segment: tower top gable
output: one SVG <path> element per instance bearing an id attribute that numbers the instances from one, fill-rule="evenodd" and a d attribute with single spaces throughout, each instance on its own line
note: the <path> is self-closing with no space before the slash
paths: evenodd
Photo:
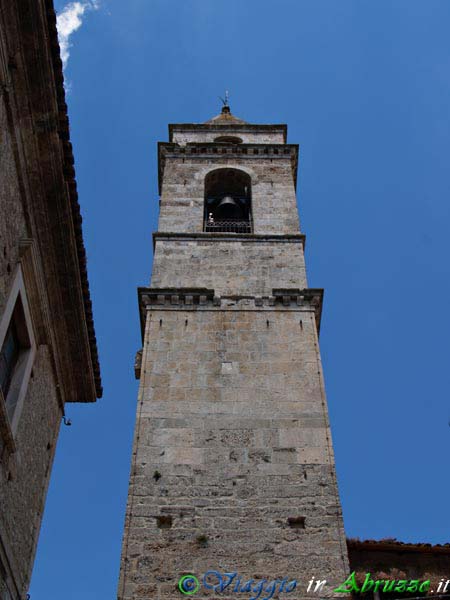
<path id="1" fill-rule="evenodd" d="M 217 138 L 223 136 L 237 136 L 245 143 L 266 143 L 285 144 L 287 140 L 287 124 L 255 124 L 246 122 L 232 115 L 230 119 L 220 119 L 221 115 L 217 116 L 204 123 L 179 123 L 169 124 L 169 142 L 183 145 L 187 143 L 204 142 L 210 142 L 217 141 Z"/>
<path id="2" fill-rule="evenodd" d="M 232 114 L 229 106 L 225 104 L 222 108 L 221 113 L 210 119 L 205 122 L 205 124 L 210 124 L 208 123 L 227 125 L 232 124 L 230 125 L 237 124 L 247 124 L 247 122 L 239 118 Z"/>
<path id="3" fill-rule="evenodd" d="M 169 124 L 169 142 L 183 145 L 191 143 L 213 142 L 217 141 L 230 142 L 285 144 L 287 140 L 287 124 L 258 124 L 250 123 L 232 114 L 228 101 L 227 95 L 221 112 L 217 115 L 202 123 L 181 123 Z"/>

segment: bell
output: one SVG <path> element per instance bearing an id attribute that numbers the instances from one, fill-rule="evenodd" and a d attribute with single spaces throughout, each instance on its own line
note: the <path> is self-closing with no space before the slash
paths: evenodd
<path id="1" fill-rule="evenodd" d="M 216 210 L 216 214 L 217 218 L 222 219 L 242 219 L 242 210 L 240 204 L 236 200 L 229 196 L 225 196 L 219 203 Z"/>

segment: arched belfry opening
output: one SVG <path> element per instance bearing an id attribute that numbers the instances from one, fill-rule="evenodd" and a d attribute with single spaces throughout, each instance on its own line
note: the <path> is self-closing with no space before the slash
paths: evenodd
<path id="1" fill-rule="evenodd" d="M 205 232 L 219 232 L 252 233 L 251 199 L 251 179 L 248 174 L 237 169 L 227 168 L 221 168 L 208 173 L 205 180 L 204 227 Z"/>
<path id="2" fill-rule="evenodd" d="M 220 143 L 224 143 L 239 144 L 243 142 L 242 138 L 235 136 L 219 136 L 214 139 L 214 142 Z"/>

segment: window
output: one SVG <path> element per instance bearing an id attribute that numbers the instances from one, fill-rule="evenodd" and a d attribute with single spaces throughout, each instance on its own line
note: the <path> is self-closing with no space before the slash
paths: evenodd
<path id="1" fill-rule="evenodd" d="M 239 144 L 243 142 L 241 138 L 233 136 L 221 136 L 214 139 L 214 142 L 224 143 Z"/>
<path id="2" fill-rule="evenodd" d="M 210 232 L 252 233 L 251 205 L 251 179 L 249 175 L 237 169 L 221 168 L 208 173 L 205 179 L 204 231 Z"/>
<path id="3" fill-rule="evenodd" d="M 3 421 L 0 425 L 0 432 L 3 431 L 2 440 L 2 445 L 10 443 L 10 439 L 15 433 L 31 373 L 36 348 L 30 314 L 27 301 L 21 268 L 19 266 L 5 310 L 0 322 L 0 399 L 1 405 L 0 416 Z"/>
<path id="4" fill-rule="evenodd" d="M 20 384 L 21 372 L 21 366 L 26 361 L 26 357 L 30 349 L 30 341 L 27 329 L 20 293 L 16 300 L 11 319 L 3 341 L 0 353 L 0 385 L 6 405 L 8 416 L 11 422 L 13 418 L 18 396 L 15 389 Z"/>
<path id="5" fill-rule="evenodd" d="M 0 354 L 0 385 L 5 399 L 8 393 L 14 369 L 17 362 L 20 349 L 20 344 L 18 338 L 15 322 L 13 321 L 9 326 Z"/>

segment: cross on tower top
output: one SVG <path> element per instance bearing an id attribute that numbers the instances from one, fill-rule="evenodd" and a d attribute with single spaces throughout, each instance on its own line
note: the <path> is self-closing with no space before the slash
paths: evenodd
<path id="1" fill-rule="evenodd" d="M 229 93 L 227 89 L 225 92 L 225 98 L 219 97 L 223 104 L 222 109 L 222 113 L 230 113 L 229 98 Z"/>

